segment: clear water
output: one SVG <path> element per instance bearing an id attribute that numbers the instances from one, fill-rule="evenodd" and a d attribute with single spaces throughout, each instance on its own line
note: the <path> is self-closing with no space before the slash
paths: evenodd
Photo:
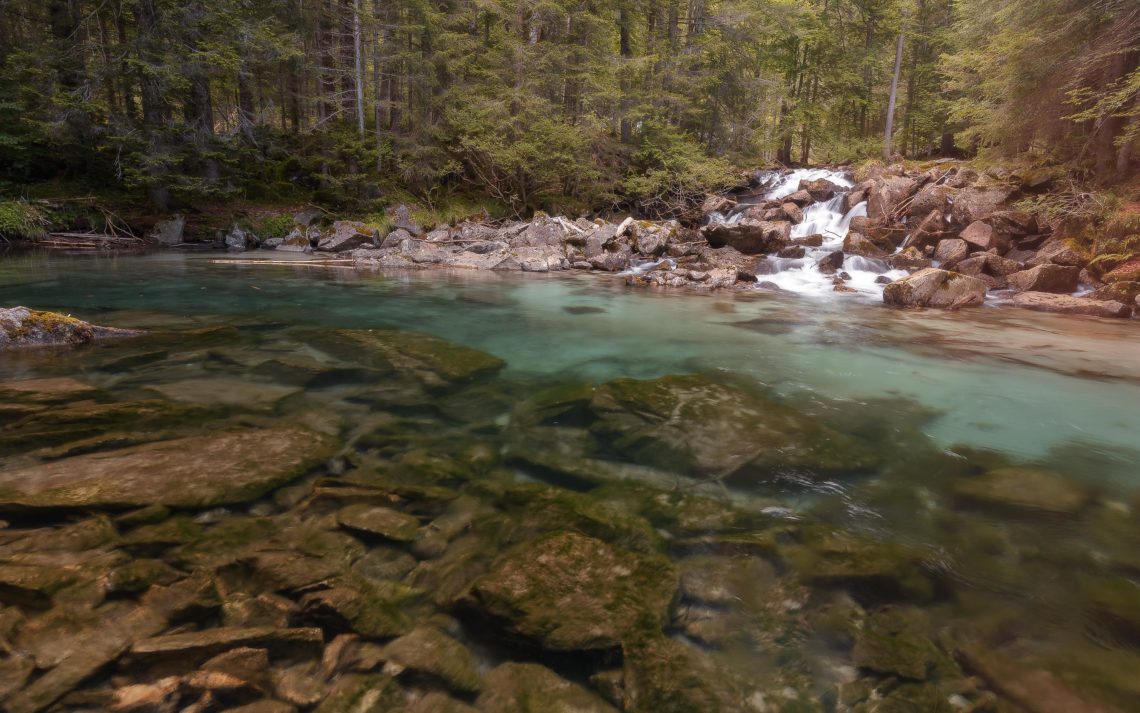
<path id="1" fill-rule="evenodd" d="M 309 265 L 304 257 L 251 262 L 182 255 L 71 257 L 24 254 L 0 260 L 0 304 L 66 312 L 96 323 L 182 333 L 216 324 L 244 326 L 245 349 L 268 351 L 298 328 L 395 328 L 419 330 L 486 351 L 506 361 L 504 393 L 562 384 L 709 371 L 761 384 L 794 407 L 859 432 L 873 432 L 894 460 L 877 476 L 759 492 L 727 492 L 738 505 L 815 519 L 882 540 L 908 542 L 934 554 L 956 584 L 954 595 L 928 608 L 927 615 L 942 626 L 986 640 L 1000 637 L 1029 667 L 1049 669 L 1071 686 L 1119 706 L 1137 691 L 1125 676 L 1091 680 L 1087 667 L 1140 671 L 1140 658 L 1130 637 L 1089 618 L 1085 581 L 1112 576 L 1133 582 L 1140 524 L 1140 322 L 1087 320 L 992 308 L 953 312 L 895 312 L 870 299 L 828 300 L 769 293 L 698 294 L 634 289 L 611 277 L 594 275 L 544 276 L 463 272 L 372 273 Z M 962 510 L 947 495 L 946 463 L 993 459 L 1043 468 L 1098 490 L 1097 510 L 1074 521 Z M 188 361 L 174 357 L 136 373 L 103 373 L 89 364 L 132 349 L 127 341 L 64 357 L 40 358 L 33 352 L 0 355 L 0 381 L 66 373 L 124 393 L 186 378 Z M 851 661 L 809 639 L 795 642 L 799 655 L 819 656 L 808 675 L 822 688 L 855 678 Z M 712 651 L 743 677 L 788 664 L 774 650 Z M 1063 666 L 1066 651 L 1088 651 L 1084 662 Z M 330 395 L 326 409 L 349 408 Z M 195 348 L 189 335 L 182 348 Z"/>

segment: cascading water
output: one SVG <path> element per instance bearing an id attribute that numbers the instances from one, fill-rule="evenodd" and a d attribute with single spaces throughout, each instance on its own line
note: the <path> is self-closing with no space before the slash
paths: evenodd
<path id="1" fill-rule="evenodd" d="M 761 275 L 760 282 L 773 284 L 784 290 L 803 294 L 820 295 L 861 294 L 880 297 L 884 286 L 875 281 L 883 275 L 892 280 L 905 276 L 905 271 L 891 269 L 884 261 L 847 254 L 839 271 L 850 277 L 841 283 L 855 293 L 836 292 L 835 274 L 826 274 L 819 269 L 820 261 L 842 248 L 854 218 L 867 215 L 867 203 L 862 202 L 845 211 L 847 192 L 840 192 L 829 200 L 814 202 L 805 208 L 802 222 L 792 227 L 791 238 L 802 239 L 817 235 L 823 237 L 820 246 L 805 246 L 805 255 L 799 258 L 767 257 L 770 274 Z M 768 181 L 773 185 L 758 202 L 786 198 L 799 190 L 801 182 L 825 179 L 844 189 L 853 188 L 853 183 L 842 173 L 827 169 L 800 169 Z M 716 213 L 708 215 L 710 222 L 735 223 L 742 219 L 746 210 L 754 203 L 743 203 L 727 215 Z"/>

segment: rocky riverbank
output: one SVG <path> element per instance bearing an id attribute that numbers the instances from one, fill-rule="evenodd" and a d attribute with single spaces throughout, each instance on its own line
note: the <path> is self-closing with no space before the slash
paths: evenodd
<path id="1" fill-rule="evenodd" d="M 836 171 L 756 172 L 748 183 L 726 195 L 709 197 L 700 211 L 666 222 L 627 219 L 615 222 L 535 215 L 531 220 L 496 224 L 465 222 L 424 231 L 402 206 L 392 214 L 392 229 L 383 235 L 363 223 L 342 220 L 322 229 L 317 212 L 299 214 L 288 237 L 261 240 L 237 227 L 225 236 L 225 244 L 236 251 L 259 247 L 351 258 L 359 267 L 393 269 L 449 268 L 546 272 L 574 270 L 620 273 L 630 285 L 703 289 L 782 289 L 780 273 L 810 276 L 836 293 L 869 292 L 859 284 L 877 283 L 870 292 L 881 293 L 886 304 L 911 307 L 962 308 L 988 302 L 1044 311 L 1110 317 L 1130 317 L 1140 302 L 1140 262 L 1092 262 L 1038 215 L 1016 208 L 1020 199 L 1046 189 L 1045 179 L 1000 171 L 980 172 L 950 162 L 921 173 L 904 171 L 901 167 L 881 168 L 864 177 Z M 165 224 L 155 234 L 167 243 L 178 225 Z M 832 225 L 818 218 L 829 211 L 837 218 Z"/>

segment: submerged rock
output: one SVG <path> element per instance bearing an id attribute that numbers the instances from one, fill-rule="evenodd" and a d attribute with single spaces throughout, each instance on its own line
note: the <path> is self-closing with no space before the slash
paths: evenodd
<path id="1" fill-rule="evenodd" d="M 907 611 L 888 607 L 869 616 L 856 640 L 853 653 L 854 662 L 857 666 L 882 674 L 919 681 L 926 679 L 937 661 L 945 657 L 930 640 L 921 633 L 913 616 L 909 616 Z"/>
<path id="2" fill-rule="evenodd" d="M 959 479 L 953 483 L 953 493 L 962 500 L 979 505 L 1024 512 L 1035 512 L 1068 515 L 1075 514 L 1089 502 L 1090 494 L 1085 486 L 1051 473 L 1033 468 L 1011 467 L 996 469 L 979 476 Z"/>
<path id="3" fill-rule="evenodd" d="M 482 688 L 482 682 L 476 667 L 475 659 L 467 648 L 442 632 L 432 627 L 422 626 L 384 646 L 383 655 L 387 661 L 385 673 L 398 673 L 408 670 L 437 679 L 451 689 L 461 694 L 475 694 Z"/>
<path id="4" fill-rule="evenodd" d="M 885 286 L 883 294 L 884 302 L 889 305 L 952 308 L 981 305 L 984 301 L 987 290 L 986 282 L 957 273 L 935 268 L 926 268 Z"/>
<path id="5" fill-rule="evenodd" d="M 411 375 L 429 387 L 460 383 L 496 373 L 505 366 L 505 362 L 494 356 L 473 348 L 453 343 L 435 336 L 417 332 L 390 330 L 338 330 L 335 336 L 372 355 L 375 366 L 384 366 Z"/>
<path id="6" fill-rule="evenodd" d="M 476 702 L 477 708 L 481 713 L 617 713 L 617 709 L 609 705 L 596 694 L 559 676 L 545 667 L 531 663 L 511 663 L 503 663 L 488 674 L 485 689 Z"/>
<path id="7" fill-rule="evenodd" d="M 139 331 L 96 326 L 72 317 L 52 312 L 38 311 L 19 306 L 10 308 L 0 308 L 0 350 L 19 347 L 68 345 L 72 346 L 86 344 L 98 339 L 140 335 Z"/>
<path id="8" fill-rule="evenodd" d="M 176 507 L 203 508 L 252 500 L 297 476 L 332 455 L 333 439 L 292 426 L 257 430 L 240 430 L 191 436 L 80 456 L 0 472 L 0 507 L 35 508 L 70 507 L 137 507 L 154 504 Z"/>
<path id="9" fill-rule="evenodd" d="M 493 569 L 473 584 L 466 605 L 500 623 L 511 633 L 554 651 L 605 650 L 618 648 L 623 640 L 636 631 L 658 632 L 668 620 L 669 607 L 677 588 L 677 572 L 669 561 L 659 556 L 634 554 L 613 547 L 597 539 L 563 531 L 519 546 L 504 556 Z"/>
<path id="10" fill-rule="evenodd" d="M 607 441 L 609 448 L 639 463 L 702 478 L 749 480 L 766 477 L 781 468 L 797 469 L 814 474 L 852 473 L 867 470 L 875 464 L 874 454 L 854 440 L 786 406 L 698 375 L 670 376 L 648 381 L 625 379 L 612 381 L 596 389 L 590 407 L 599 420 L 590 429 Z"/>
<path id="11" fill-rule="evenodd" d="M 385 507 L 362 504 L 354 504 L 344 508 L 337 513 L 337 521 L 341 526 L 350 530 L 383 537 L 394 541 L 409 542 L 415 539 L 420 525 L 418 518 Z"/>

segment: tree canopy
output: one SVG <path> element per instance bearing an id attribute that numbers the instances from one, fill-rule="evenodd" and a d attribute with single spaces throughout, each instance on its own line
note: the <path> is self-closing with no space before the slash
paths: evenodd
<path id="1" fill-rule="evenodd" d="M 303 191 L 330 201 L 366 201 L 397 187 L 429 200 L 439 193 L 474 190 L 514 210 L 599 207 L 626 199 L 651 202 L 731 180 L 731 166 L 850 161 L 882 153 L 896 49 L 901 34 L 903 50 L 892 147 L 905 158 L 992 151 L 1008 155 L 1028 152 L 1086 168 L 1106 180 L 1128 175 L 1140 127 L 1140 6 L 1128 0 L 409 0 L 0 0 L 0 179 L 12 186 L 63 176 L 145 192 L 156 207 L 229 196 L 269 197 Z"/>

